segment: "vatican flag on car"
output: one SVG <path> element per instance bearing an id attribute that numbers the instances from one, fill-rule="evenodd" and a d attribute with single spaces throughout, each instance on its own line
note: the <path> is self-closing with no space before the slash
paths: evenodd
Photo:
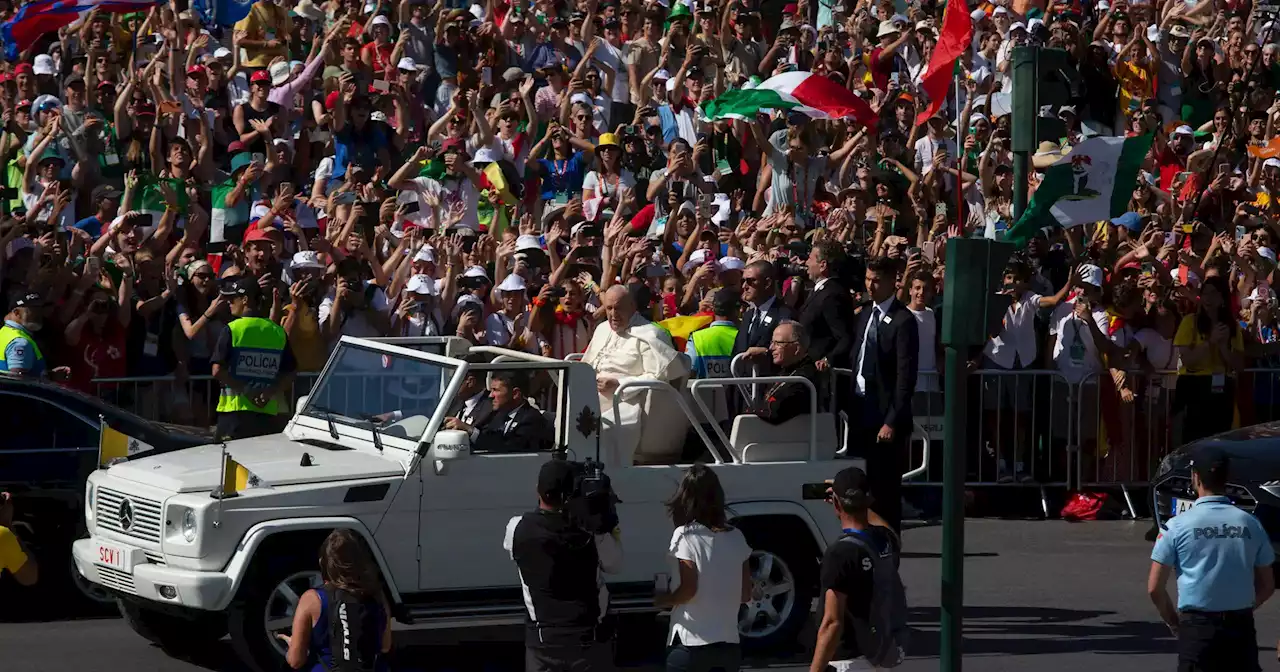
<path id="1" fill-rule="evenodd" d="M 100 418 L 99 467 L 108 466 L 112 461 L 126 458 L 135 454 L 151 449 L 152 446 L 131 437 L 111 427 L 102 415 Z"/>
<path id="2" fill-rule="evenodd" d="M 222 444 L 222 469 L 221 488 L 212 494 L 216 498 L 235 497 L 241 491 L 259 486 L 260 482 L 258 478 L 242 464 L 235 460 L 226 450 L 226 445 Z"/>

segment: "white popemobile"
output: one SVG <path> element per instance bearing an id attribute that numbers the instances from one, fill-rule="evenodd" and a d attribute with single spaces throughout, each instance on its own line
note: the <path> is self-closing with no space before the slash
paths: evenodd
<path id="1" fill-rule="evenodd" d="M 600 438 L 595 372 L 585 363 L 555 360 L 497 348 L 471 347 L 458 339 L 359 339 L 343 336 L 309 396 L 302 398 L 284 434 L 232 441 L 117 462 L 89 477 L 85 513 L 91 536 L 74 544 L 78 572 L 116 594 L 123 615 L 136 632 L 174 652 L 216 640 L 229 632 L 236 654 L 254 670 L 278 670 L 285 650 L 275 634 L 289 632 L 298 596 L 319 582 L 317 555 L 320 542 L 333 528 L 351 528 L 368 542 L 398 621 L 437 628 L 520 623 L 526 615 L 518 573 L 501 545 L 507 519 L 534 507 L 536 475 L 549 454 L 470 454 L 466 433 L 439 429 L 444 418 L 462 403 L 456 396 L 466 374 L 511 369 L 535 371 L 532 399 L 554 428 L 556 442 L 573 461 L 591 457 L 603 463 L 617 494 L 626 565 L 609 583 L 614 612 L 656 611 L 651 598 L 656 573 L 676 573 L 667 552 L 672 526 L 663 504 L 673 493 L 686 464 L 640 464 L 639 455 L 618 458 Z M 775 427 L 749 415 L 736 417 L 729 436 L 708 420 L 712 413 L 694 390 L 784 379 L 720 379 L 676 382 L 632 381 L 615 394 L 671 395 L 686 418 L 642 417 L 642 422 L 690 422 L 723 484 L 734 519 L 755 550 L 751 560 L 756 590 L 739 615 L 744 644 L 764 649 L 793 642 L 816 597 L 819 556 L 840 529 L 823 497 L 824 481 L 855 460 L 832 464 L 838 444 L 836 417 L 815 412 Z M 246 489 L 222 498 L 224 451 L 251 473 Z M 493 363 L 472 365 L 460 358 L 469 350 L 493 355 Z M 808 386 L 815 411 L 818 392 L 808 380 L 785 379 Z M 386 426 L 374 417 L 393 411 L 399 420 Z"/>

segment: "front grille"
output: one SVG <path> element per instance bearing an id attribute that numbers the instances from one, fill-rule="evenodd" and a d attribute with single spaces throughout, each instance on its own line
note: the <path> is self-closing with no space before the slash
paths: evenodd
<path id="1" fill-rule="evenodd" d="M 100 487 L 96 492 L 96 524 L 101 528 L 153 543 L 160 543 L 162 520 L 160 502 Z"/>
<path id="2" fill-rule="evenodd" d="M 166 562 L 162 553 L 151 551 L 144 551 L 144 555 L 150 564 L 161 565 L 165 565 Z"/>
<path id="3" fill-rule="evenodd" d="M 130 594 L 136 594 L 135 584 L 132 575 L 128 573 L 111 567 L 101 566 L 96 566 L 98 576 L 103 586 L 119 591 Z"/>
<path id="4" fill-rule="evenodd" d="M 1197 497 L 1189 477 L 1179 476 L 1172 476 L 1156 484 L 1153 493 L 1155 511 L 1159 514 L 1159 518 L 1165 520 L 1173 516 L 1172 503 L 1173 496 L 1182 499 L 1193 500 Z M 1246 486 L 1235 484 L 1229 484 L 1225 491 L 1234 506 L 1252 514 L 1257 506 L 1257 501 Z"/>

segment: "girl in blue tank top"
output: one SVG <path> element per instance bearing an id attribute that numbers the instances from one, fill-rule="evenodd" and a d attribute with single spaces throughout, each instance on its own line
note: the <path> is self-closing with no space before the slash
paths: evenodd
<path id="1" fill-rule="evenodd" d="M 388 669 L 386 657 L 392 646 L 389 611 L 375 565 L 361 538 L 351 530 L 336 530 L 327 537 L 321 548 L 320 567 L 325 585 L 302 594 L 295 612 L 291 635 L 277 635 L 288 644 L 286 659 L 292 669 L 308 669 L 314 672 L 382 672 Z"/>

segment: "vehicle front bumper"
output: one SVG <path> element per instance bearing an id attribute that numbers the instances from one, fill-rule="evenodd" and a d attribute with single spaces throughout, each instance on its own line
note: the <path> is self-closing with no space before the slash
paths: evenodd
<path id="1" fill-rule="evenodd" d="M 143 550 L 112 540 L 108 541 L 113 547 L 125 549 L 127 571 L 98 564 L 98 540 L 92 537 L 73 542 L 73 555 L 77 570 L 89 581 L 120 593 L 172 606 L 214 611 L 222 610 L 230 601 L 233 582 L 231 577 L 219 572 L 202 572 L 173 568 L 147 560 Z M 166 597 L 167 589 L 172 589 L 171 596 Z"/>

